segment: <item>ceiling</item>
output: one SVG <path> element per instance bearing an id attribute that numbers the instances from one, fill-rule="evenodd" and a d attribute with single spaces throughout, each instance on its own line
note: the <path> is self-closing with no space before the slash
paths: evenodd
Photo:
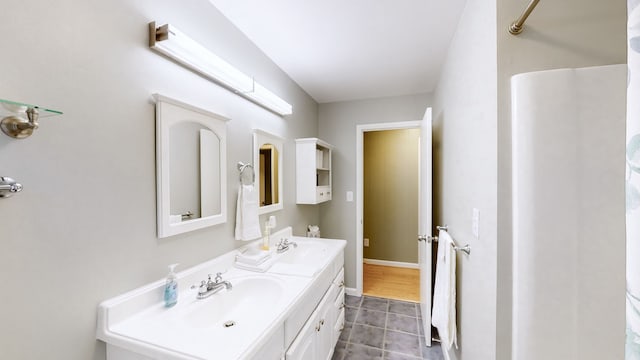
<path id="1" fill-rule="evenodd" d="M 319 103 L 413 94 L 434 91 L 447 50 L 466 0 L 210 0 L 220 11 L 300 86 Z"/>

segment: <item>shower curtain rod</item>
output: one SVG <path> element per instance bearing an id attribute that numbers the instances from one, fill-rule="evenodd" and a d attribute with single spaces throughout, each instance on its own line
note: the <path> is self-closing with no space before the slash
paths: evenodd
<path id="1" fill-rule="evenodd" d="M 508 30 L 513 35 L 518 35 L 523 31 L 523 27 L 526 20 L 531 13 L 539 2 L 539 0 L 531 0 L 522 14 L 518 19 L 511 23 Z"/>

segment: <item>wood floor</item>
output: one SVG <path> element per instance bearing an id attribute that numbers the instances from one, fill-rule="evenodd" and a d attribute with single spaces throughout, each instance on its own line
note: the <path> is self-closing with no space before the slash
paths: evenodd
<path id="1" fill-rule="evenodd" d="M 413 269 L 367 264 L 363 264 L 363 293 L 366 295 L 406 301 L 419 302 L 420 298 L 419 273 L 419 269 Z"/>

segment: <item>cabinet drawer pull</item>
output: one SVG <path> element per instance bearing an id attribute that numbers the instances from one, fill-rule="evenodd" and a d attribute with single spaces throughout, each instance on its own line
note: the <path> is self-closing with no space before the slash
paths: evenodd
<path id="1" fill-rule="evenodd" d="M 340 289 L 341 288 L 344 287 L 345 283 L 343 279 L 339 284 Z"/>
<path id="2" fill-rule="evenodd" d="M 318 325 L 316 325 L 315 329 L 318 333 L 320 330 L 320 326 L 321 326 L 319 323 Z"/>
<path id="3" fill-rule="evenodd" d="M 324 319 L 321 319 L 320 324 L 321 326 L 324 325 L 325 321 Z"/>
<path id="4" fill-rule="evenodd" d="M 342 303 L 339 308 L 341 310 L 345 308 L 345 303 Z"/>

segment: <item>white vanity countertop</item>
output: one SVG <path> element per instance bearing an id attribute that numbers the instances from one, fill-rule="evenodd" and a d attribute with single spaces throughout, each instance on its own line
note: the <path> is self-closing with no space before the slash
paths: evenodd
<path id="1" fill-rule="evenodd" d="M 233 267 L 233 262 L 238 250 L 234 250 L 217 258 L 178 273 L 179 291 L 178 304 L 171 308 L 164 308 L 163 297 L 164 279 L 100 303 L 98 310 L 97 338 L 115 346 L 156 359 L 242 359 L 252 356 L 283 324 L 292 311 L 296 309 L 306 293 L 310 291 L 320 271 L 307 271 L 304 275 L 287 274 L 287 271 L 295 270 L 298 264 L 286 264 L 284 273 L 272 272 L 259 273 Z M 325 269 L 347 244 L 344 240 L 313 239 L 292 237 L 292 241 L 317 242 L 324 244 L 322 252 L 315 248 L 314 260 L 322 264 L 321 269 Z M 209 273 L 224 272 L 222 280 L 229 280 L 234 287 L 230 290 L 225 289 L 205 299 L 197 300 L 197 287 L 191 290 L 191 285 L 199 284 Z M 271 237 L 275 240 L 290 233 L 291 229 L 287 228 Z M 223 324 L 231 320 L 236 324 L 227 328 Z"/>

